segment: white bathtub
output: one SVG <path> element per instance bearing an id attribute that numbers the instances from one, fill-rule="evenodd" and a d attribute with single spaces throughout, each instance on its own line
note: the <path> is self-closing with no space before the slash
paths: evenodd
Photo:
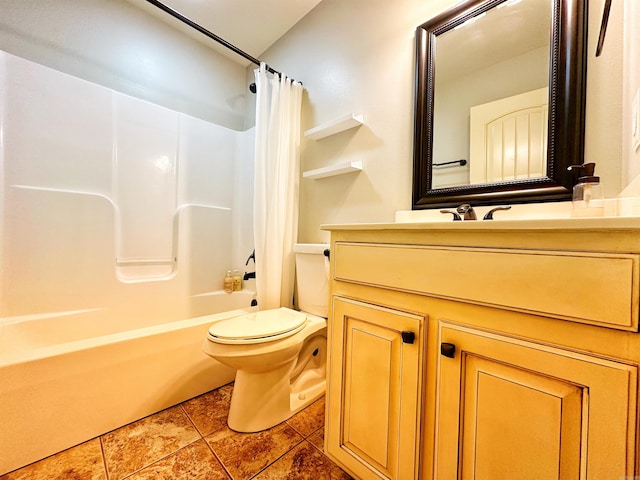
<path id="1" fill-rule="evenodd" d="M 232 381 L 236 373 L 204 354 L 201 345 L 210 324 L 219 319 L 240 314 L 248 309 L 254 293 L 246 290 L 228 295 L 223 292 L 212 293 L 213 299 L 224 312 L 116 333 L 90 335 L 91 316 L 100 314 L 92 310 L 63 313 L 47 318 L 41 315 L 6 321 L 0 325 L 0 475 L 50 455 Z"/>

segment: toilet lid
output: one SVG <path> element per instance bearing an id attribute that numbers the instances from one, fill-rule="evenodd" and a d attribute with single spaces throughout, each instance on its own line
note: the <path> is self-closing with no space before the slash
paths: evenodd
<path id="1" fill-rule="evenodd" d="M 222 320 L 213 324 L 209 329 L 209 339 L 219 343 L 256 343 L 273 341 L 293 335 L 303 328 L 306 320 L 306 314 L 283 307 L 276 309 L 254 312 Z"/>

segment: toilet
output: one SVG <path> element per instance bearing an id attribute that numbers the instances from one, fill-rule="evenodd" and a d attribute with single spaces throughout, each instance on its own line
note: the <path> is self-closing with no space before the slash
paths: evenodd
<path id="1" fill-rule="evenodd" d="M 328 295 L 328 259 L 324 253 L 329 247 L 325 244 L 296 244 L 294 248 L 296 263 L 297 304 L 300 311 L 284 308 L 252 312 L 219 321 L 210 326 L 203 348 L 206 354 L 224 364 L 237 370 L 227 423 L 232 430 L 240 432 L 257 432 L 271 427 L 287 419 L 317 399 L 325 392 Z"/>

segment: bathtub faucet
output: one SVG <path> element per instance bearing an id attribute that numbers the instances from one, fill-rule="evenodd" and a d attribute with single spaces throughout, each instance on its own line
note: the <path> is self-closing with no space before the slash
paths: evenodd
<path id="1" fill-rule="evenodd" d="M 255 278 L 255 271 L 253 272 L 245 272 L 243 278 L 244 282 L 245 281 L 251 278 Z M 251 254 L 246 261 L 245 266 L 248 266 L 249 261 L 252 259 L 255 265 L 255 249 L 254 249 Z"/>
<path id="2" fill-rule="evenodd" d="M 243 278 L 244 282 L 245 281 L 251 278 L 255 278 L 255 272 L 245 272 Z"/>

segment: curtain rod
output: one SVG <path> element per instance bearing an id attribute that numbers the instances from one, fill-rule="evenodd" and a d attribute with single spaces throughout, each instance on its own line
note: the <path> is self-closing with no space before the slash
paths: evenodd
<path id="1" fill-rule="evenodd" d="M 247 53 L 198 24 L 170 7 L 157 0 L 146 0 L 150 3 L 203 34 L 208 37 L 217 42 L 253 63 L 259 66 L 261 61 Z M 281 73 L 266 65 L 266 70 L 273 74 L 281 75 Z"/>

